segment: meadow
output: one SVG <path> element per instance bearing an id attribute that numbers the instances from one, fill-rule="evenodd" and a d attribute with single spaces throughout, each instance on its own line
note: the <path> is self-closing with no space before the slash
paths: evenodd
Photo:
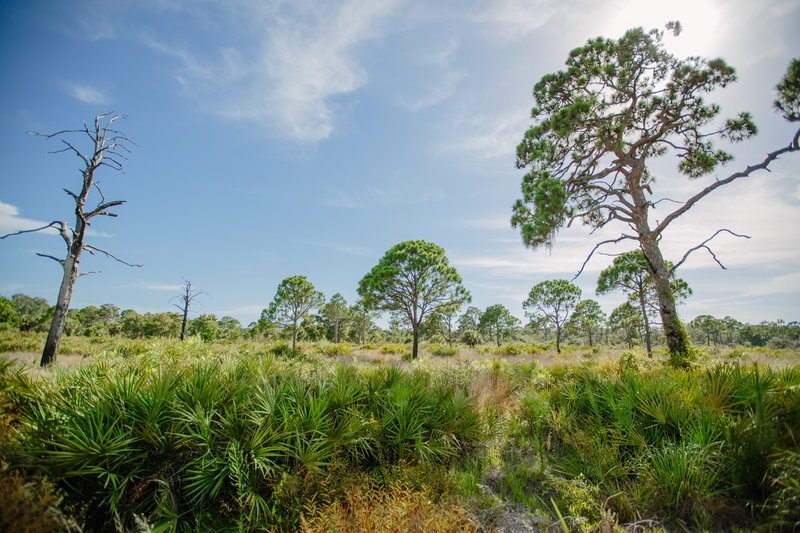
<path id="1" fill-rule="evenodd" d="M 311 343 L 294 351 L 284 342 L 139 340 L 104 337 L 65 337 L 57 364 L 47 371 L 36 367 L 41 334 L 0 333 L 0 510 L 1 531 L 570 531 L 795 530 L 800 524 L 800 354 L 796 350 L 757 348 L 710 348 L 698 351 L 689 369 L 671 368 L 663 355 L 648 360 L 640 351 L 566 346 L 559 355 L 548 345 L 461 346 L 423 345 L 420 360 L 409 360 L 407 344 L 366 345 Z"/>

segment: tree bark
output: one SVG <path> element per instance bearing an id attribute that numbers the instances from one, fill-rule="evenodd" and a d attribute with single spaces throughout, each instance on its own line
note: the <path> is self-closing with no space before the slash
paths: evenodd
<path id="1" fill-rule="evenodd" d="M 641 236 L 642 248 L 651 270 L 659 302 L 659 310 L 669 353 L 674 358 L 683 359 L 688 356 L 688 341 L 685 330 L 680 321 L 677 314 L 676 304 L 670 281 L 669 271 L 666 267 L 665 262 L 655 239 L 650 233 Z"/>
<path id="2" fill-rule="evenodd" d="M 647 314 L 646 304 L 645 299 L 644 289 L 639 291 L 639 299 L 640 307 L 642 314 L 645 333 L 646 346 L 648 357 L 652 359 L 652 354 L 651 335 L 649 321 Z"/>
<path id="3" fill-rule="evenodd" d="M 187 301 L 185 307 L 184 305 L 182 323 L 180 336 L 180 340 L 183 341 L 184 339 L 186 325 L 187 321 L 188 309 L 189 306 Z"/>
<path id="4" fill-rule="evenodd" d="M 557 325 L 556 330 L 556 343 L 557 353 L 561 354 L 560 349 L 560 343 L 561 327 Z"/>
<path id="5" fill-rule="evenodd" d="M 53 319 L 50 326 L 40 362 L 40 366 L 45 367 L 54 362 L 60 343 L 60 339 L 63 334 L 72 294 L 78 275 L 78 269 L 82 247 L 82 243 L 77 246 L 70 247 L 69 255 L 63 262 L 64 273 L 57 300 Z"/>
<path id="6" fill-rule="evenodd" d="M 659 310 L 669 353 L 674 360 L 683 360 L 689 355 L 689 343 L 684 329 L 678 317 L 675 299 L 670 282 L 670 274 L 658 244 L 657 235 L 651 231 L 648 221 L 648 211 L 651 205 L 645 196 L 641 184 L 641 176 L 645 167 L 644 159 L 638 161 L 632 174 L 626 177 L 634 206 L 632 213 L 641 248 L 646 258 L 651 275 L 653 279 L 659 303 Z"/>
<path id="7" fill-rule="evenodd" d="M 418 356 L 418 326 L 413 327 L 413 336 L 412 355 L 412 359 L 416 360 Z"/>

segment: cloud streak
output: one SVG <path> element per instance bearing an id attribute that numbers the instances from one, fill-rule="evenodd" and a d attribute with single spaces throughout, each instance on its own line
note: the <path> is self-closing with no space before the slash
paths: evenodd
<path id="1" fill-rule="evenodd" d="M 230 4 L 231 11 L 245 9 L 249 21 L 243 25 L 247 30 L 242 37 L 243 14 L 230 13 L 232 26 L 236 22 L 237 28 L 224 27 L 221 31 L 237 37 L 229 37 L 229 45 L 218 48 L 216 61 L 201 60 L 197 43 L 192 47 L 171 45 L 148 36 L 141 38 L 143 42 L 155 50 L 173 57 L 182 65 L 175 77 L 193 97 L 205 103 L 211 102 L 216 105 L 210 107 L 223 117 L 259 123 L 274 133 L 300 141 L 316 142 L 328 138 L 334 132 L 336 116 L 345 108 L 337 99 L 362 87 L 368 81 L 367 73 L 357 59 L 359 50 L 365 43 L 382 37 L 386 30 L 386 22 L 395 8 L 395 0 L 347 1 L 314 5 L 308 2 L 282 3 L 279 7 L 255 4 Z"/>
<path id="2" fill-rule="evenodd" d="M 102 105 L 109 104 L 110 100 L 104 93 L 97 89 L 88 85 L 69 84 L 67 88 L 67 93 L 74 98 L 85 103 L 95 105 Z"/>

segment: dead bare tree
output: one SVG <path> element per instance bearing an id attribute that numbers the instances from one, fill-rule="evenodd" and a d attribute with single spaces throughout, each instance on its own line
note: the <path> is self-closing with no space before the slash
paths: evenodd
<path id="1" fill-rule="evenodd" d="M 35 132 L 28 133 L 50 139 L 59 139 L 65 147 L 49 153 L 72 152 L 82 160 L 85 166 L 82 170 L 82 188 L 78 194 L 64 188 L 65 192 L 75 201 L 75 225 L 71 228 L 66 221 L 55 220 L 39 228 L 24 230 L 4 235 L 0 239 L 19 234 L 36 232 L 51 228 L 57 229 L 67 248 L 67 255 L 63 260 L 47 254 L 37 253 L 36 255 L 54 260 L 60 264 L 64 271 L 52 321 L 44 348 L 40 364 L 46 366 L 53 362 L 57 353 L 75 283 L 79 277 L 96 272 L 78 272 L 81 255 L 84 250 L 93 255 L 99 253 L 126 265 L 139 267 L 143 265 L 128 263 L 108 251 L 85 242 L 85 234 L 95 216 L 118 217 L 110 209 L 124 204 L 122 200 L 107 201 L 95 177 L 95 172 L 101 167 L 105 166 L 124 173 L 122 162 L 130 151 L 127 145 L 136 145 L 120 131 L 112 128 L 115 121 L 126 117 L 112 113 L 106 113 L 96 117 L 92 128 L 84 122 L 82 129 L 60 131 L 50 134 Z M 89 156 L 79 150 L 68 138 L 76 136 L 88 136 L 92 147 Z M 99 194 L 99 200 L 95 208 L 86 208 L 87 200 L 93 189 Z"/>
<path id="2" fill-rule="evenodd" d="M 190 306 L 192 301 L 199 296 L 208 294 L 206 291 L 192 288 L 191 280 L 184 280 L 183 292 L 170 300 L 170 302 L 182 312 L 183 317 L 181 329 L 180 340 L 184 341 L 185 330 Z M 180 303 L 174 303 L 175 299 Z"/>

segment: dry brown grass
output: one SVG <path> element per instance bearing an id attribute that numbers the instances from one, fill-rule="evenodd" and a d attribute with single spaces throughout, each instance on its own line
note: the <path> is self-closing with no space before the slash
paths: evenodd
<path id="1" fill-rule="evenodd" d="M 342 499 L 321 507 L 311 509 L 301 516 L 301 532 L 306 533 L 334 532 L 339 533 L 376 533 L 380 532 L 415 533 L 437 533 L 476 532 L 481 529 L 479 524 L 475 521 L 458 505 L 447 506 L 433 503 L 426 493 L 413 490 L 398 482 L 383 490 L 377 490 L 366 484 L 356 485 L 346 491 Z"/>

